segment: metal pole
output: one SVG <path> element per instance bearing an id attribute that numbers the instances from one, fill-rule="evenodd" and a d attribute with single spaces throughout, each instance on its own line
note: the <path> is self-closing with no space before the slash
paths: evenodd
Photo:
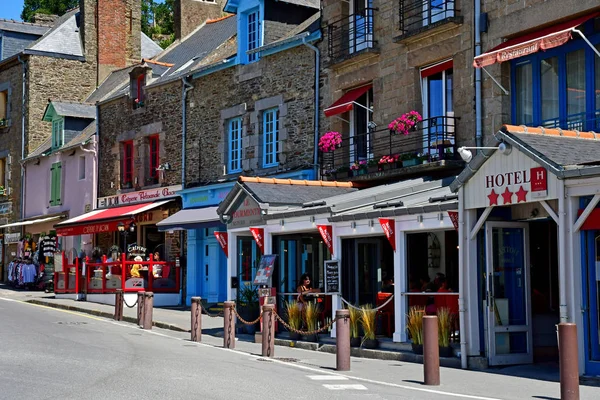
<path id="1" fill-rule="evenodd" d="M 115 298 L 115 305 L 114 320 L 118 321 L 122 321 L 123 319 L 123 290 L 121 289 L 116 289 Z"/>
<path id="2" fill-rule="evenodd" d="M 142 328 L 146 330 L 151 330 L 153 321 L 153 296 L 154 296 L 153 292 L 145 292 L 144 301 L 144 307 L 143 324 Z"/>
<path id="3" fill-rule="evenodd" d="M 228 348 L 231 349 L 235 348 L 235 318 L 233 308 L 235 304 L 233 301 L 225 301 L 224 304 L 224 348 Z"/>
<path id="4" fill-rule="evenodd" d="M 423 353 L 424 375 L 424 385 L 440 385 L 439 356 L 438 333 L 438 320 L 437 316 L 423 316 Z"/>
<path id="5" fill-rule="evenodd" d="M 273 312 L 274 308 L 274 304 L 268 304 L 263 306 L 262 310 L 263 312 L 262 317 L 263 321 L 262 338 L 262 357 L 273 357 L 274 353 L 274 314 Z"/>
<path id="6" fill-rule="evenodd" d="M 579 389 L 578 351 L 577 334 L 577 328 L 575 323 L 558 323 L 558 329 L 560 372 L 560 382 L 561 400 L 580 400 Z"/>
<path id="7" fill-rule="evenodd" d="M 201 297 L 192 297 L 191 300 L 191 341 L 196 342 L 201 342 L 202 328 L 202 322 L 201 301 Z"/>
<path id="8" fill-rule="evenodd" d="M 145 298 L 144 295 L 145 291 L 141 291 L 137 292 L 138 297 L 137 302 L 137 325 L 142 326 L 144 307 L 144 302 Z"/>
<path id="9" fill-rule="evenodd" d="M 341 371 L 349 371 L 351 366 L 350 355 L 351 350 L 350 347 L 350 320 L 349 316 L 350 312 L 348 309 L 338 309 L 336 312 L 336 370 Z"/>

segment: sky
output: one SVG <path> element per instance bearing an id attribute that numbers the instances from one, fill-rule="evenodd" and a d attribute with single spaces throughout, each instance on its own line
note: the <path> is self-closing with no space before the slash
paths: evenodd
<path id="1" fill-rule="evenodd" d="M 24 0 L 0 0 L 0 18 L 8 19 L 21 20 L 20 15 L 23 8 Z"/>

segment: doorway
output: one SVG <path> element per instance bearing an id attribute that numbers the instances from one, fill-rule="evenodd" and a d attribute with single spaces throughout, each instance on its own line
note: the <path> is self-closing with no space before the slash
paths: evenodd
<path id="1" fill-rule="evenodd" d="M 583 260 L 583 292 L 584 332 L 585 371 L 587 375 L 600 375 L 600 231 L 586 231 L 585 250 L 586 260 Z"/>

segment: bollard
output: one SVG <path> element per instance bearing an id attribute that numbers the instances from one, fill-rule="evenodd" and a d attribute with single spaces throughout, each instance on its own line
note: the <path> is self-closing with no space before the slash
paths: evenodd
<path id="1" fill-rule="evenodd" d="M 275 326 L 274 321 L 274 304 L 268 304 L 263 306 L 262 323 L 263 328 L 262 335 L 262 357 L 274 357 L 274 338 L 275 334 L 274 330 Z"/>
<path id="2" fill-rule="evenodd" d="M 350 312 L 348 309 L 338 309 L 336 312 L 336 370 L 341 371 L 350 371 L 350 354 L 351 350 L 350 345 L 350 320 L 349 316 Z"/>
<path id="3" fill-rule="evenodd" d="M 438 320 L 437 316 L 423 316 L 423 354 L 424 376 L 424 385 L 440 385 L 439 355 L 438 334 Z"/>
<path id="4" fill-rule="evenodd" d="M 123 319 L 123 290 L 121 289 L 116 289 L 115 298 L 115 303 L 114 320 L 118 321 L 122 321 Z"/>
<path id="5" fill-rule="evenodd" d="M 201 297 L 192 297 L 191 300 L 191 341 L 196 342 L 201 342 L 202 330 L 202 326 Z"/>
<path id="6" fill-rule="evenodd" d="M 579 384 L 578 353 L 577 330 L 576 324 L 572 323 L 558 323 L 558 330 L 559 357 L 560 373 L 560 382 L 561 400 L 579 400 Z"/>
<path id="7" fill-rule="evenodd" d="M 142 315 L 144 311 L 144 291 L 140 291 L 138 292 L 137 293 L 138 297 L 137 302 L 137 324 L 141 327 L 143 323 L 143 317 Z"/>
<path id="8" fill-rule="evenodd" d="M 232 301 L 225 301 L 224 304 L 224 348 L 235 349 L 235 332 L 236 320 L 233 308 L 236 304 Z"/>
<path id="9" fill-rule="evenodd" d="M 153 323 L 153 296 L 154 296 L 153 292 L 145 292 L 144 301 L 144 313 L 142 317 L 143 319 L 143 324 L 142 328 L 146 330 L 151 330 Z"/>

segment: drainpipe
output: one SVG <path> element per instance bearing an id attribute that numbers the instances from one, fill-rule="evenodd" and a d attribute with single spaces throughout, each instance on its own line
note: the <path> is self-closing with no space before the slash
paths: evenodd
<path id="1" fill-rule="evenodd" d="M 22 133 L 21 142 L 21 160 L 25 159 L 25 121 L 26 97 L 25 93 L 26 87 L 26 78 L 27 66 L 26 62 L 21 59 L 21 55 L 19 53 L 18 58 L 19 61 L 22 65 L 22 104 L 21 129 Z M 25 168 L 22 162 L 21 165 L 20 176 L 21 188 L 21 201 L 20 220 L 24 219 L 24 204 L 25 189 L 24 185 L 25 175 Z"/>
<path id="2" fill-rule="evenodd" d="M 92 155 L 93 166 L 92 167 L 93 174 L 92 181 L 93 187 L 92 196 L 92 200 L 93 208 L 96 209 L 95 205 L 97 201 L 97 161 L 97 155 L 96 144 L 97 142 L 94 135 L 91 142 L 93 145 L 93 149 L 86 149 L 84 146 L 89 143 L 89 141 L 85 142 L 80 145 L 80 150 L 86 153 L 91 153 Z"/>
<path id="3" fill-rule="evenodd" d="M 476 147 L 482 147 L 482 89 L 481 68 L 475 68 L 475 99 L 476 129 Z M 474 11 L 475 43 L 475 57 L 481 54 L 481 40 L 480 29 L 481 7 L 481 0 L 474 0 Z"/>
<path id="4" fill-rule="evenodd" d="M 182 153 L 181 180 L 182 188 L 185 189 L 186 171 L 186 149 L 187 127 L 186 128 L 187 121 L 187 114 L 186 109 L 187 93 L 195 87 L 186 80 L 186 77 L 182 77 Z"/>
<path id="5" fill-rule="evenodd" d="M 458 207 L 459 225 L 459 297 L 458 301 L 459 305 L 459 322 L 460 342 L 461 368 L 468 369 L 467 339 L 466 324 L 466 317 L 467 317 L 465 305 L 466 283 L 467 280 L 465 275 L 468 271 L 470 252 L 466 246 L 468 239 L 470 224 L 466 224 L 465 205 L 465 194 L 464 185 L 459 188 L 459 203 Z M 471 318 L 474 318 L 471 312 Z M 471 219 L 466 220 L 470 222 Z"/>
<path id="6" fill-rule="evenodd" d="M 315 180 L 318 176 L 318 151 L 319 129 L 319 111 L 320 113 L 319 104 L 319 98 L 320 94 L 319 90 L 320 72 L 320 52 L 318 48 L 311 44 L 306 41 L 306 37 L 302 37 L 302 43 L 309 48 L 315 52 L 315 98 L 314 107 L 315 111 L 314 122 L 314 154 L 313 165 Z"/>

